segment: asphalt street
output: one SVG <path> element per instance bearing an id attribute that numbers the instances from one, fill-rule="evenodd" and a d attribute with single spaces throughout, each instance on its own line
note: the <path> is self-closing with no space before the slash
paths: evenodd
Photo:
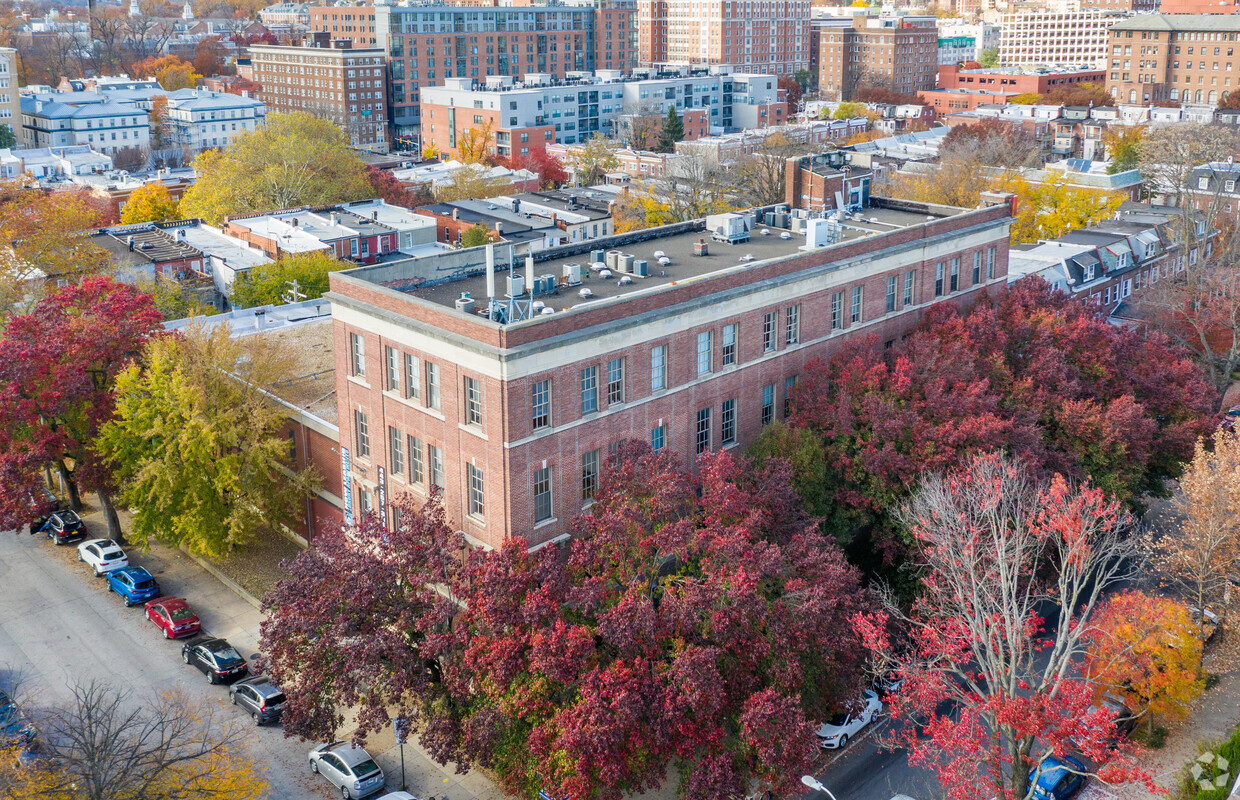
<path id="1" fill-rule="evenodd" d="M 940 796 L 937 784 L 930 772 L 909 765 L 905 749 L 887 746 L 892 732 L 890 719 L 884 716 L 864 730 L 861 736 L 850 741 L 844 749 L 837 751 L 825 751 L 815 775 L 837 800 L 889 800 L 897 794 L 904 794 L 916 800 L 934 800 Z M 814 800 L 828 800 L 823 792 L 813 792 Z"/>
<path id="2" fill-rule="evenodd" d="M 220 705 L 223 714 L 248 724 L 248 719 L 228 703 L 226 687 L 208 685 L 201 673 L 181 662 L 179 642 L 165 641 L 155 627 L 145 620 L 142 607 L 126 608 L 119 595 L 106 591 L 106 580 L 94 578 L 87 567 L 76 560 L 76 545 L 56 547 L 44 537 L 5 532 L 0 533 L 0 671 L 0 684 L 10 690 L 17 683 L 19 701 L 34 708 L 66 704 L 71 698 L 71 686 L 97 678 L 131 693 L 136 701 L 167 690 L 180 690 L 189 697 Z M 306 754 L 312 745 L 284 737 L 278 726 L 255 729 L 247 735 L 252 756 L 262 764 L 274 798 L 292 800 L 338 797 L 322 779 L 309 773 Z M 162 555 L 143 556 L 130 553 L 131 563 L 148 567 L 160 582 L 165 595 L 188 596 L 210 632 L 228 627 L 224 619 L 213 619 L 208 603 L 195 603 L 194 570 L 186 565 L 166 563 L 171 559 Z M 247 658 L 253 653 L 242 641 L 235 642 Z"/>

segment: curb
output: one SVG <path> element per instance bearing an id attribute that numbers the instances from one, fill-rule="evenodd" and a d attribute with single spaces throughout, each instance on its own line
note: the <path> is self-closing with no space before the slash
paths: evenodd
<path id="1" fill-rule="evenodd" d="M 184 548 L 180 548 L 183 553 L 222 583 L 235 594 L 257 610 L 261 611 L 261 602 L 236 582 L 227 576 L 217 568 L 204 559 L 189 552 Z"/>

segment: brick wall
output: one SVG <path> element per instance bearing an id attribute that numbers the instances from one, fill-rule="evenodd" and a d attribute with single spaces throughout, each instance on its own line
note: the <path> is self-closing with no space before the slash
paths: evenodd
<path id="1" fill-rule="evenodd" d="M 475 540 L 496 546 L 515 534 L 539 543 L 566 533 L 568 520 L 581 509 L 581 456 L 627 438 L 648 439 L 661 420 L 667 431 L 666 443 L 688 464 L 694 459 L 697 410 L 711 408 L 711 447 L 720 447 L 722 402 L 736 400 L 736 447 L 753 439 L 761 425 L 763 387 L 773 385 L 776 417 L 782 418 L 786 379 L 800 375 L 807 363 L 858 337 L 873 337 L 877 347 L 897 339 L 917 325 L 927 308 L 938 302 L 971 303 L 982 291 L 996 291 L 1007 279 L 1007 206 L 975 211 L 816 252 L 635 297 L 626 302 L 503 327 L 345 276 L 332 275 L 334 328 L 341 441 L 353 451 L 354 480 L 376 495 L 378 467 L 392 468 L 388 428 L 400 431 L 404 476 L 389 475 L 388 495 L 426 496 L 427 444 L 441 448 L 444 460 L 443 499 L 450 518 Z M 809 291 L 797 288 L 760 305 L 751 302 L 729 315 L 717 294 L 774 286 L 779 278 L 856 259 L 848 278 L 829 272 L 813 280 Z M 553 470 L 553 519 L 533 525 L 532 474 L 545 464 Z M 531 393 L 534 382 L 551 380 L 552 428 L 531 430 Z M 485 478 L 485 516 L 478 520 L 467 515 L 466 465 L 481 469 Z M 478 427 L 465 424 L 464 379 L 477 379 L 483 388 L 483 421 Z M 668 390 L 651 391 L 651 347 L 668 346 Z M 936 264 L 960 258 L 958 291 L 935 295 Z M 598 412 L 581 415 L 581 370 L 597 367 Z M 608 361 L 624 358 L 624 402 L 608 405 Z M 712 370 L 697 375 L 696 336 L 708 329 L 712 335 Z M 409 485 L 409 436 L 417 438 L 423 457 L 424 483 Z M 722 364 L 723 325 L 738 324 L 737 365 Z M 427 363 L 439 366 L 440 409 L 425 408 Z M 362 337 L 366 376 L 350 376 L 351 333 Z M 406 354 L 418 362 L 419 399 L 404 397 Z M 401 391 L 384 391 L 387 346 L 397 358 Z M 370 457 L 358 456 L 354 413 L 366 413 Z M 876 268 L 872 260 L 900 244 L 917 248 Z M 764 317 L 776 313 L 775 349 L 764 350 Z M 787 344 L 788 308 L 799 306 L 798 341 Z M 863 312 L 859 323 L 850 320 L 852 289 L 861 288 Z M 831 295 L 843 291 L 840 329 L 832 329 Z M 633 319 L 633 323 L 572 342 L 586 329 Z M 514 359 L 551 348 L 538 357 L 545 369 L 528 369 Z M 887 278 L 897 278 L 896 310 L 887 312 Z M 912 303 L 904 305 L 903 280 L 908 271 L 914 272 Z M 679 321 L 699 305 L 703 321 L 685 326 Z M 973 253 L 979 253 L 983 279 L 972 283 Z M 500 369 L 495 348 L 508 348 L 507 373 Z M 993 280 L 984 275 L 990 250 L 996 259 Z M 970 244 L 961 244 L 941 235 L 959 232 Z M 936 237 L 926 251 L 919 240 Z M 455 344 L 473 341 L 463 352 Z"/>

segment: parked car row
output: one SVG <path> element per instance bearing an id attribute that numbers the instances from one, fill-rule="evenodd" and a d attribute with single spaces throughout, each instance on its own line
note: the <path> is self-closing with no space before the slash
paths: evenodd
<path id="1" fill-rule="evenodd" d="M 145 568 L 131 564 L 123 548 L 111 539 L 90 538 L 84 522 L 74 512 L 56 509 L 36 518 L 30 525 L 30 534 L 44 532 L 56 546 L 78 542 L 78 560 L 89 566 L 95 577 L 107 579 L 108 590 L 121 596 L 127 608 L 142 604 L 147 620 L 160 630 L 165 639 L 186 639 L 181 648 L 182 661 L 200 671 L 211 685 L 226 684 L 230 702 L 249 714 L 256 726 L 279 723 L 287 698 L 268 677 L 250 675 L 248 662 L 227 640 L 218 637 L 198 638 L 203 631 L 201 620 L 184 598 L 163 596 L 157 580 Z M 358 800 L 382 791 L 385 777 L 381 768 L 365 750 L 340 741 L 324 744 L 308 752 L 310 769 L 338 789 L 345 800 Z M 30 740 L 35 732 L 15 703 L 0 690 L 0 736 Z M 406 791 L 386 794 L 378 800 L 420 800 Z"/>

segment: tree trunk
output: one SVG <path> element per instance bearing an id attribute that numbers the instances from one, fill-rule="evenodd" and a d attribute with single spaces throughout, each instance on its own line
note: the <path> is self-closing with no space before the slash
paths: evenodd
<path id="1" fill-rule="evenodd" d="M 74 512 L 80 513 L 82 510 L 82 505 L 78 488 L 72 474 L 61 461 L 57 466 L 58 471 L 65 489 L 70 507 Z"/>
<path id="2" fill-rule="evenodd" d="M 115 507 L 109 494 L 102 489 L 97 492 L 107 523 L 108 529 L 108 538 L 120 545 L 126 544 L 125 538 L 119 522 L 119 518 Z"/>

